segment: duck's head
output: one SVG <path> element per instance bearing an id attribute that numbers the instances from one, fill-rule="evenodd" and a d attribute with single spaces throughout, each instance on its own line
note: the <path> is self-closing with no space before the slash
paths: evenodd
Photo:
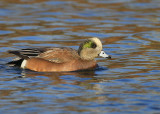
<path id="1" fill-rule="evenodd" d="M 89 38 L 89 39 L 80 44 L 78 51 L 78 53 L 81 58 L 81 59 L 86 60 L 92 60 L 97 57 L 100 56 L 106 58 L 111 58 L 111 56 L 107 55 L 102 49 L 102 44 L 100 40 L 98 39 L 100 38 L 94 37 L 93 38 Z"/>

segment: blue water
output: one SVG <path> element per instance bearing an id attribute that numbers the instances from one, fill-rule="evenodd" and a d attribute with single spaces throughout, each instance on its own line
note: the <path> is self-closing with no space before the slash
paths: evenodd
<path id="1" fill-rule="evenodd" d="M 159 30 L 160 13 L 159 8 L 160 0 L 84 0 L 86 1 L 78 0 L 62 0 L 58 1 L 52 0 L 34 0 L 30 1 L 26 0 L 13 1 L 7 0 L 1 0 L 0 3 L 0 82 L 0 112 L 3 114 L 58 114 L 73 114 L 77 113 L 92 114 L 141 114 L 145 113 L 150 114 L 156 114 L 160 113 L 160 69 L 159 71 L 160 56 L 159 52 L 160 46 L 160 35 Z M 102 58 L 96 58 L 99 65 L 97 69 L 93 71 L 65 72 L 56 72 L 48 73 L 36 72 L 8 66 L 5 64 L 12 60 L 15 56 L 7 53 L 8 50 L 15 50 L 32 47 L 62 47 L 70 47 L 76 49 L 82 41 L 90 37 L 99 37 L 103 44 L 103 50 L 113 57 L 109 60 Z"/>

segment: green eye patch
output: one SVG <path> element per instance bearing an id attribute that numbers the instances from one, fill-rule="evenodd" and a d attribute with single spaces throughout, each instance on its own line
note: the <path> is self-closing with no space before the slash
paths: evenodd
<path id="1" fill-rule="evenodd" d="M 97 46 L 94 42 L 90 41 L 87 41 L 83 44 L 83 48 L 96 48 Z"/>
<path id="2" fill-rule="evenodd" d="M 86 41 L 81 44 L 80 45 L 78 51 L 79 56 L 81 51 L 81 50 L 87 48 L 96 48 L 97 46 L 93 41 L 89 40 Z"/>

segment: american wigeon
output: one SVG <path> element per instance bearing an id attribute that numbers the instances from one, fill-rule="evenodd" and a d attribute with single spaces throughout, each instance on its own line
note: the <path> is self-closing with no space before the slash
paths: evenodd
<path id="1" fill-rule="evenodd" d="M 24 49 L 17 51 L 10 51 L 8 52 L 18 56 L 18 59 L 10 62 L 8 64 L 15 66 L 18 66 L 24 69 L 29 69 L 35 71 L 43 72 L 68 71 L 73 71 L 89 69 L 95 68 L 97 65 L 96 61 L 94 59 L 99 56 L 101 56 L 105 58 L 112 58 L 103 51 L 102 50 L 102 44 L 100 40 L 98 38 L 94 37 L 88 39 L 82 43 L 80 45 L 78 51 L 75 50 L 71 48 L 62 47 L 58 48 L 38 48 L 28 49 Z"/>

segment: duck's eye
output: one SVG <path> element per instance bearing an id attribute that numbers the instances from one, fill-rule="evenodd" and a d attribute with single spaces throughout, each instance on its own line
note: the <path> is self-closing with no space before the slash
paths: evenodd
<path id="1" fill-rule="evenodd" d="M 98 46 L 94 43 L 92 43 L 91 46 L 92 48 L 96 48 Z"/>

